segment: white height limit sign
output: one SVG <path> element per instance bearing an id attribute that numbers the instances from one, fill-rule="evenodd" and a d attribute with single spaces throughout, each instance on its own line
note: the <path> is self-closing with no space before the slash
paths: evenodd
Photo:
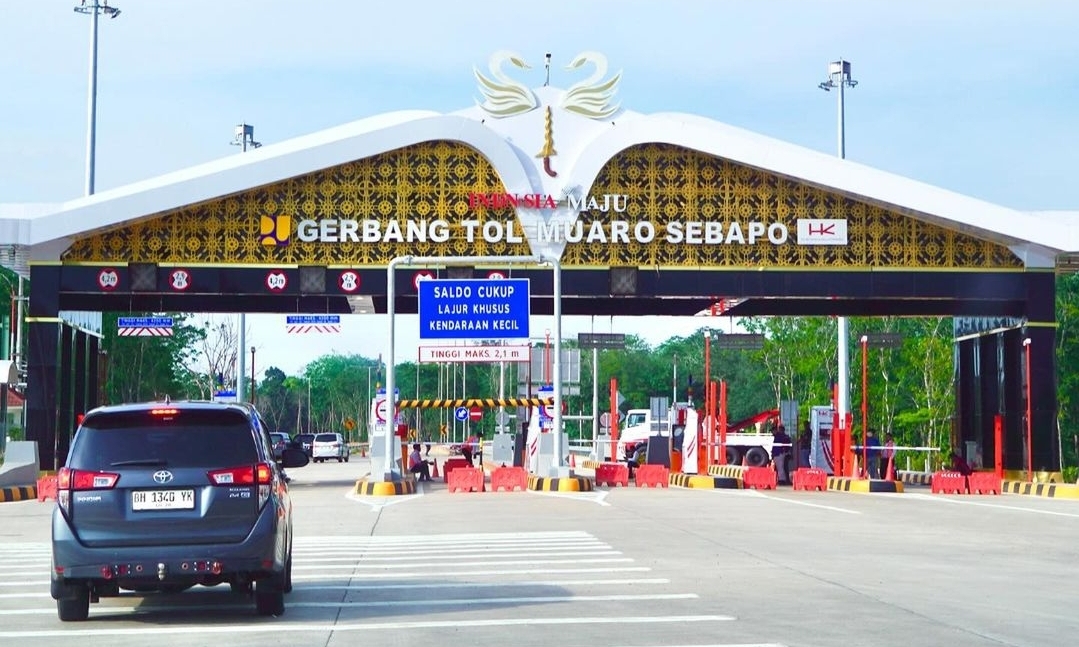
<path id="1" fill-rule="evenodd" d="M 477 363 L 494 362 L 529 362 L 529 345 L 469 345 L 467 346 L 419 346 L 418 360 L 420 363 L 471 362 Z"/>

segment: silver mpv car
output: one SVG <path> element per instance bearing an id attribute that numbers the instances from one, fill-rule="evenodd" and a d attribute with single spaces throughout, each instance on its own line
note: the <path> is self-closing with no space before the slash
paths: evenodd
<path id="1" fill-rule="evenodd" d="M 65 466 L 58 473 L 57 503 L 52 520 L 51 593 L 62 621 L 86 620 L 90 603 L 123 590 L 179 592 L 196 585 L 230 584 L 234 592 L 253 595 L 259 615 L 279 615 L 284 612 L 284 594 L 291 590 L 292 552 L 292 508 L 283 468 L 301 467 L 309 461 L 304 451 L 288 448 L 275 460 L 270 438 L 254 408 L 240 403 L 165 402 L 102 407 L 87 413 L 73 439 Z"/>

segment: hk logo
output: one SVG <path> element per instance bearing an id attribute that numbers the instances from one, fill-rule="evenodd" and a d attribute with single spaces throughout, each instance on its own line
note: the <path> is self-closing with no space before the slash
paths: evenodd
<path id="1" fill-rule="evenodd" d="M 271 246 L 285 246 L 289 244 L 291 229 L 291 216 L 285 215 L 280 215 L 276 216 L 260 216 L 260 225 L 259 240 L 262 245 Z"/>
<path id="2" fill-rule="evenodd" d="M 848 244 L 848 236 L 847 221 L 843 219 L 797 219 L 797 245 L 838 245 L 842 246 Z"/>

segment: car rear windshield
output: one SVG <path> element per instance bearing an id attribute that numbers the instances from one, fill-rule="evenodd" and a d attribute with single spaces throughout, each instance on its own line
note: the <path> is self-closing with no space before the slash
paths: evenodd
<path id="1" fill-rule="evenodd" d="M 258 452 L 248 419 L 241 413 L 233 411 L 180 410 L 173 414 L 152 414 L 149 410 L 129 412 L 104 413 L 90 416 L 85 420 L 75 439 L 68 464 L 72 467 L 86 469 L 100 469 L 126 466 L 221 467 L 251 464 L 258 461 Z"/>
<path id="2" fill-rule="evenodd" d="M 337 435 L 330 433 L 324 433 L 316 435 L 314 440 L 320 442 L 333 442 L 337 440 Z"/>

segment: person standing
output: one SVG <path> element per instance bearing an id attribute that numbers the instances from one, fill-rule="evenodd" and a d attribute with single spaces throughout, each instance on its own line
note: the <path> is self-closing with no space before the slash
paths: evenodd
<path id="1" fill-rule="evenodd" d="M 894 463 L 895 455 L 895 443 L 893 435 L 889 433 L 885 437 L 884 447 L 881 453 L 881 464 L 883 467 L 885 479 L 895 480 L 896 476 L 896 468 Z"/>
<path id="2" fill-rule="evenodd" d="M 871 428 L 867 430 L 866 443 L 866 471 L 870 479 L 880 479 L 880 442 L 876 435 L 875 430 Z"/>

